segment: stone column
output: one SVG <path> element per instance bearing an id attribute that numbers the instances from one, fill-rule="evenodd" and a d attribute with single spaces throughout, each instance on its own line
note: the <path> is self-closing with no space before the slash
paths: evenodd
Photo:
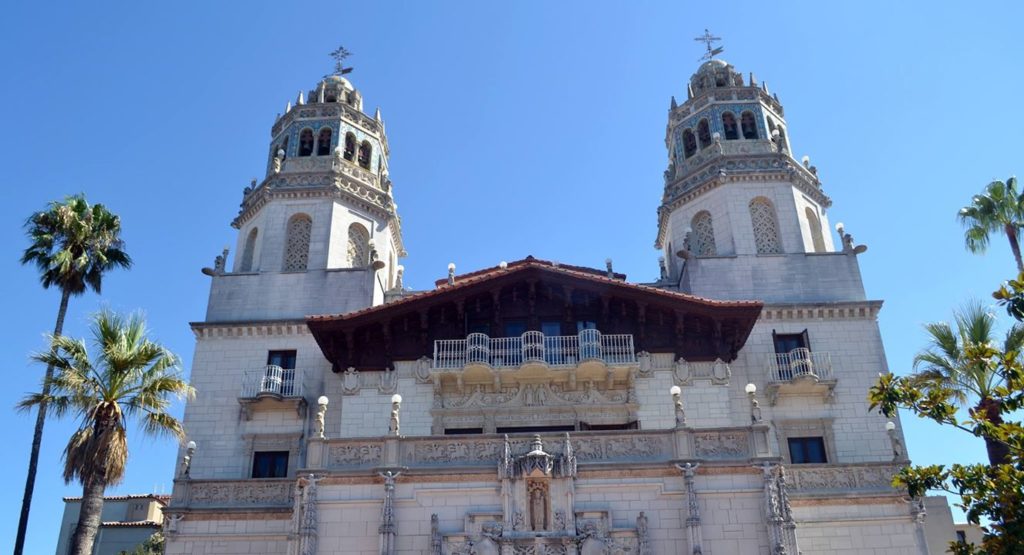
<path id="1" fill-rule="evenodd" d="M 766 462 L 758 467 L 763 471 L 765 499 L 765 516 L 771 555 L 798 555 L 799 551 L 797 543 L 795 530 L 796 526 L 791 511 L 786 485 L 785 472 L 782 466 Z"/>
<path id="2" fill-rule="evenodd" d="M 686 463 L 676 465 L 679 470 L 682 471 L 687 495 L 687 505 L 688 515 L 685 522 L 692 554 L 697 555 L 702 554 L 701 520 L 699 509 L 699 505 L 694 483 L 694 479 L 695 473 L 700 464 L 697 463 Z"/>
<path id="3" fill-rule="evenodd" d="M 317 483 L 320 478 L 312 474 L 298 479 L 298 487 L 300 492 L 298 496 L 301 500 L 297 505 L 299 513 L 296 518 L 298 526 L 298 555 L 317 555 L 318 531 L 317 490 Z"/>

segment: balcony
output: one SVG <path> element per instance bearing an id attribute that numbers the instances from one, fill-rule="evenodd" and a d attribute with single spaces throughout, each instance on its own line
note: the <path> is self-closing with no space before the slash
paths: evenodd
<path id="1" fill-rule="evenodd" d="M 836 384 L 830 352 L 813 352 L 806 348 L 798 348 L 786 353 L 777 353 L 769 355 L 768 363 L 767 392 L 771 404 L 775 405 L 780 395 L 820 395 L 831 399 Z"/>
<path id="2" fill-rule="evenodd" d="M 435 341 L 432 368 L 433 374 L 449 374 L 461 371 L 471 384 L 475 376 L 483 384 L 504 375 L 542 377 L 552 371 L 572 370 L 574 380 L 579 374 L 585 379 L 603 379 L 617 368 L 625 368 L 637 364 L 632 334 L 602 334 L 597 330 L 589 329 L 572 336 L 546 336 L 538 331 L 527 331 L 519 337 L 493 338 L 481 333 L 470 333 L 466 339 Z"/>
<path id="3" fill-rule="evenodd" d="M 261 369 L 246 372 L 243 377 L 242 387 L 239 397 L 239 401 L 247 420 L 251 418 L 252 411 L 261 408 L 268 408 L 281 407 L 295 408 L 300 416 L 304 416 L 306 404 L 303 392 L 303 376 L 301 370 L 291 369 L 285 369 L 276 365 L 268 365 Z"/>

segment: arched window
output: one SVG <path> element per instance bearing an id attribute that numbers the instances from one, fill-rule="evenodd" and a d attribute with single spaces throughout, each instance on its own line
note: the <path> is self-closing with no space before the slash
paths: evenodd
<path id="1" fill-rule="evenodd" d="M 757 197 L 749 202 L 749 207 L 757 254 L 774 254 L 782 252 L 778 231 L 778 226 L 773 205 L 769 200 L 763 197 Z"/>
<path id="2" fill-rule="evenodd" d="M 697 148 L 696 139 L 691 129 L 686 129 L 683 133 L 683 140 L 684 154 L 687 159 L 696 153 Z"/>
<path id="3" fill-rule="evenodd" d="M 735 140 L 739 138 L 738 127 L 734 114 L 730 112 L 723 112 L 722 117 L 723 126 L 726 140 Z"/>
<path id="4" fill-rule="evenodd" d="M 691 224 L 692 231 L 691 242 L 691 247 L 692 251 L 699 256 L 713 256 L 717 254 L 711 214 L 706 211 L 699 211 L 693 218 Z"/>
<path id="5" fill-rule="evenodd" d="M 753 112 L 746 111 L 741 114 L 741 126 L 744 139 L 758 139 L 758 132 L 755 119 Z"/>
<path id="6" fill-rule="evenodd" d="M 371 144 L 367 141 L 363 141 L 359 147 L 358 158 L 358 162 L 360 166 L 366 169 L 370 169 L 371 151 Z"/>
<path id="7" fill-rule="evenodd" d="M 712 139 L 709 124 L 707 119 L 701 119 L 698 125 L 698 135 L 701 149 L 705 148 L 711 144 Z"/>
<path id="8" fill-rule="evenodd" d="M 317 156 L 325 156 L 330 154 L 332 137 L 332 129 L 329 127 L 325 127 L 319 132 L 317 146 Z"/>
<path id="9" fill-rule="evenodd" d="M 299 137 L 299 147 L 298 156 L 303 157 L 311 156 L 314 148 L 314 139 L 312 130 L 307 128 L 302 130 Z"/>
<path id="10" fill-rule="evenodd" d="M 356 136 L 352 133 L 347 133 L 345 138 L 344 159 L 347 160 L 352 161 L 355 155 L 356 147 Z"/>
<path id="11" fill-rule="evenodd" d="M 244 247 L 239 272 L 248 272 L 253 271 L 253 264 L 255 247 L 258 233 L 257 228 L 253 228 L 248 235 Z"/>
<path id="12" fill-rule="evenodd" d="M 814 252 L 818 253 L 822 253 L 826 252 L 826 248 L 822 231 L 821 223 L 815 212 L 811 207 L 806 207 L 805 212 L 810 230 Z"/>
<path id="13" fill-rule="evenodd" d="M 350 267 L 357 268 L 369 265 L 369 234 L 365 227 L 358 223 L 354 223 L 349 226 L 348 233 L 348 258 Z"/>
<path id="14" fill-rule="evenodd" d="M 312 223 L 311 218 L 305 214 L 296 214 L 289 219 L 286 231 L 286 243 L 284 263 L 284 271 L 301 271 L 307 269 Z"/>
<path id="15" fill-rule="evenodd" d="M 325 93 L 325 102 L 329 103 L 333 103 L 337 102 L 337 98 L 336 94 L 333 90 Z"/>

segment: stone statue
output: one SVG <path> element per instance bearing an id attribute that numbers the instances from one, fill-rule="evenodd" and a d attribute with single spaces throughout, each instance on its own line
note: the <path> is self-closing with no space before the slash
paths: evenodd
<path id="1" fill-rule="evenodd" d="M 336 172 L 341 171 L 343 164 L 343 149 L 340 145 L 333 150 L 332 166 L 332 170 Z"/>
<path id="2" fill-rule="evenodd" d="M 531 489 L 530 496 L 531 526 L 534 531 L 541 531 L 546 529 L 546 497 L 542 487 L 538 486 Z"/>
<path id="3" fill-rule="evenodd" d="M 284 155 L 283 149 L 277 152 L 272 161 L 272 171 L 276 174 L 281 172 Z"/>
<path id="4" fill-rule="evenodd" d="M 431 515 L 431 555 L 442 555 L 442 537 L 439 528 L 439 520 L 438 515 L 435 513 Z"/>
<path id="5" fill-rule="evenodd" d="M 516 511 L 513 516 L 513 531 L 519 531 L 523 529 L 525 524 L 523 515 L 521 511 Z"/>

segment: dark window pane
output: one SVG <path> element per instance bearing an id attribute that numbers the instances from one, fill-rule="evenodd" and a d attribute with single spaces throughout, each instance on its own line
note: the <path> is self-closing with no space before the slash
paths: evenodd
<path id="1" fill-rule="evenodd" d="M 526 321 L 507 321 L 504 325 L 505 337 L 519 337 L 527 330 Z"/>
<path id="2" fill-rule="evenodd" d="M 827 460 L 823 438 L 819 437 L 800 437 L 798 438 L 789 438 L 788 443 L 790 451 L 790 458 L 793 464 L 827 463 Z"/>
<path id="3" fill-rule="evenodd" d="M 267 364 L 279 366 L 283 369 L 294 369 L 296 361 L 296 350 L 283 350 L 281 351 L 269 351 Z"/>
<path id="4" fill-rule="evenodd" d="M 287 477 L 287 471 L 289 451 L 259 451 L 254 453 L 253 459 L 252 478 L 282 478 Z"/>
<path id="5" fill-rule="evenodd" d="M 540 331 L 546 336 L 561 336 L 561 322 L 542 322 Z"/>

